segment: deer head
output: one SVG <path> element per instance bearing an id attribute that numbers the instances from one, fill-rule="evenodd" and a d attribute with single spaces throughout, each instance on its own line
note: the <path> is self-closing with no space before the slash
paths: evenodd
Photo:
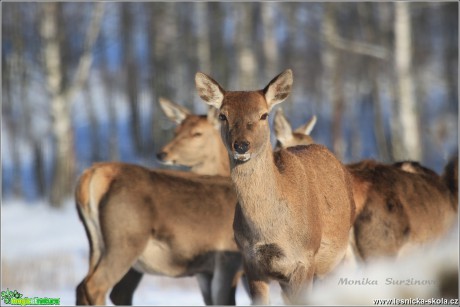
<path id="1" fill-rule="evenodd" d="M 166 164 L 172 165 L 176 164 L 190 167 L 194 167 L 202 164 L 209 159 L 210 152 L 216 147 L 222 146 L 220 138 L 218 134 L 218 129 L 219 123 L 217 119 L 217 111 L 213 108 L 209 108 L 207 116 L 202 116 L 193 114 L 187 109 L 174 103 L 169 100 L 164 98 L 160 98 L 159 102 L 162 109 L 167 117 L 178 125 L 175 130 L 175 134 L 174 139 L 163 147 L 157 155 L 157 159 Z"/>
<path id="2" fill-rule="evenodd" d="M 210 77 L 202 73 L 197 73 L 195 79 L 197 89 L 201 98 L 209 105 L 219 109 L 219 119 L 221 123 L 221 135 L 228 152 L 233 161 L 238 162 L 246 162 L 256 156 L 268 147 L 271 151 L 270 138 L 270 130 L 268 120 L 268 115 L 275 105 L 279 104 L 287 98 L 291 90 L 293 81 L 293 72 L 289 69 L 276 76 L 263 90 L 253 91 L 226 91 L 214 80 Z"/>
<path id="3" fill-rule="evenodd" d="M 281 108 L 277 110 L 274 119 L 274 127 L 275 135 L 278 141 L 277 147 L 281 147 L 285 148 L 293 146 L 302 145 L 309 145 L 314 143 L 314 141 L 310 134 L 314 127 L 316 123 L 317 119 L 315 115 L 306 123 L 293 131 L 290 124 L 285 117 Z"/>

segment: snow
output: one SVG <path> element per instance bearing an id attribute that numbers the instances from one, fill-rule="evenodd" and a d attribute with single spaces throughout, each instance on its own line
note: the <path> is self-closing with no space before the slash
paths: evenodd
<path id="1" fill-rule="evenodd" d="M 45 203 L 25 203 L 21 201 L 9 201 L 2 204 L 1 221 L 2 279 L 1 290 L 17 290 L 27 297 L 57 297 L 61 299 L 61 305 L 75 305 L 75 288 L 85 275 L 88 267 L 88 244 L 84 229 L 80 222 L 73 202 L 69 200 L 63 209 L 53 209 Z M 308 301 L 316 305 L 358 305 L 362 304 L 373 305 L 373 299 L 430 297 L 439 297 L 440 276 L 446 272 L 456 272 L 458 268 L 458 227 L 451 232 L 449 236 L 438 244 L 425 247 L 421 251 L 417 250 L 398 261 L 382 261 L 364 266 L 344 266 L 326 279 L 317 282 Z M 195 278 L 173 278 L 145 275 L 134 295 L 134 305 L 203 305 L 203 301 Z M 275 283 L 271 283 L 271 304 L 278 305 L 283 304 L 279 286 Z M 250 299 L 240 284 L 237 291 L 237 305 L 250 305 Z M 406 286 L 397 284 L 404 280 L 433 281 L 431 284 Z M 360 285 L 355 282 L 365 280 L 377 280 L 378 285 L 368 284 Z M 112 304 L 108 298 L 106 304 Z"/>

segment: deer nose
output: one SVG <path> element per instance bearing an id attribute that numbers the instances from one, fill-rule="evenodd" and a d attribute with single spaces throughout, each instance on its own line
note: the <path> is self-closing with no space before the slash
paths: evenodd
<path id="1" fill-rule="evenodd" d="M 248 151 L 250 143 L 247 141 L 243 141 L 237 142 L 238 141 L 234 142 L 234 149 L 235 149 L 237 153 L 242 154 L 246 153 Z"/>
<path id="2" fill-rule="evenodd" d="M 167 154 L 167 153 L 162 151 L 162 152 L 157 153 L 157 155 L 156 155 L 158 159 L 158 160 L 162 161 L 166 158 Z"/>

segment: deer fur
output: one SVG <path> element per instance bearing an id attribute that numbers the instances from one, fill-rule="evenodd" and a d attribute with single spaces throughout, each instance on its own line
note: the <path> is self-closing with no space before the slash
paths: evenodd
<path id="1" fill-rule="evenodd" d="M 197 275 L 205 303 L 225 305 L 235 304 L 235 277 L 242 264 L 241 256 L 233 237 L 232 223 L 237 199 L 230 178 L 219 176 L 203 176 L 185 172 L 161 170 L 152 170 L 139 166 L 121 163 L 99 163 L 85 170 L 78 182 L 75 194 L 78 212 L 90 242 L 90 259 L 89 272 L 77 288 L 77 304 L 104 305 L 107 291 L 115 285 L 110 298 L 117 304 L 132 304 L 132 294 L 143 273 L 177 277 Z M 129 291 L 126 296 L 122 290 Z"/>
<path id="2" fill-rule="evenodd" d="M 281 286 L 286 299 L 291 303 L 301 303 L 305 301 L 305 294 L 310 289 L 313 276 L 322 277 L 334 269 L 344 256 L 347 245 L 348 235 L 354 216 L 354 206 L 349 173 L 337 159 L 325 147 L 318 145 L 310 145 L 273 152 L 270 142 L 270 130 L 267 118 L 269 111 L 277 104 L 286 99 L 291 90 L 293 79 L 291 70 L 286 70 L 271 81 L 264 90 L 246 92 L 238 91 L 226 91 L 213 79 L 202 73 L 197 73 L 195 80 L 199 95 L 208 104 L 220 110 L 221 135 L 231 160 L 231 176 L 238 198 L 233 227 L 237 244 L 242 251 L 253 303 L 267 304 L 269 300 L 268 283 L 270 279 L 277 280 Z"/>
<path id="3" fill-rule="evenodd" d="M 357 213 L 357 217 L 354 226 L 354 235 L 350 240 L 357 250 L 358 256 L 365 260 L 386 256 L 394 257 L 400 255 L 405 249 L 432 241 L 441 237 L 454 225 L 458 208 L 457 200 L 458 196 L 458 157 L 454 157 L 446 167 L 442 178 L 433 171 L 413 161 L 404 161 L 388 165 L 371 160 L 366 160 L 346 166 L 353 176 L 353 190 Z M 285 138 L 293 140 L 290 144 L 294 145 L 303 145 L 303 139 L 295 136 L 289 137 L 285 136 L 290 132 L 290 125 L 281 112 L 276 114 L 280 123 L 283 117 L 285 126 L 289 126 L 281 135 Z"/>

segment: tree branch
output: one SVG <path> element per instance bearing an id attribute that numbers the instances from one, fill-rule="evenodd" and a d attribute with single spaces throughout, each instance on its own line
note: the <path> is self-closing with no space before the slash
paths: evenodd
<path id="1" fill-rule="evenodd" d="M 326 27 L 323 31 L 323 36 L 327 43 L 336 48 L 342 50 L 353 53 L 369 56 L 383 60 L 389 60 L 390 52 L 387 48 L 369 43 L 357 41 L 350 40 L 340 37 L 334 27 Z"/>

